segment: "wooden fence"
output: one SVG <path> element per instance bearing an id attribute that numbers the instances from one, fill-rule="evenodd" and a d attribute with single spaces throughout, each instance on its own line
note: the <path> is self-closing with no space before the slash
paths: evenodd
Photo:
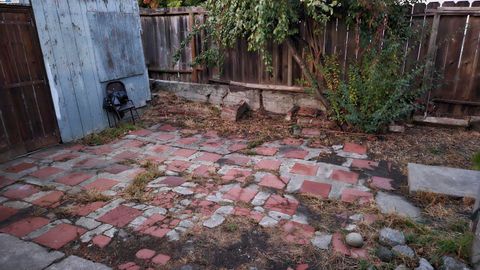
<path id="1" fill-rule="evenodd" d="M 239 40 L 234 47 L 225 54 L 225 60 L 221 68 L 191 67 L 192 59 L 202 51 L 202 36 L 197 36 L 181 54 L 180 61 L 174 62 L 173 57 L 195 22 L 200 23 L 205 20 L 205 12 L 199 8 L 178 8 L 173 9 L 141 10 L 141 17 L 145 57 L 151 78 L 168 80 L 207 83 L 211 81 L 243 86 L 248 88 L 271 89 L 294 91 L 302 91 L 302 72 L 285 44 L 272 44 L 269 48 L 272 58 L 273 72 L 267 72 L 259 54 L 247 50 L 246 40 Z M 416 37 L 405 44 L 404 65 L 406 69 L 419 61 L 427 60 L 432 65 L 429 74 L 435 74 L 443 80 L 429 95 L 429 100 L 435 103 L 435 114 L 455 116 L 480 115 L 480 1 L 472 2 L 462 1 L 455 3 L 445 1 L 441 7 L 439 3 L 416 4 L 409 15 L 411 26 L 419 31 Z M 356 40 L 358 29 L 350 29 L 343 20 L 335 19 L 325 25 L 322 32 L 312 37 L 301 26 L 300 33 L 306 41 L 315 41 L 315 44 L 324 55 L 336 54 L 341 62 L 341 68 L 346 69 L 351 61 L 357 58 L 360 46 Z"/>

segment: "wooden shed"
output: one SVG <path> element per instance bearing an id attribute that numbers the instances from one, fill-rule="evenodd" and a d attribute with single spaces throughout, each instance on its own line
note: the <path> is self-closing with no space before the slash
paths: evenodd
<path id="1" fill-rule="evenodd" d="M 101 130 L 108 126 L 107 116 L 102 107 L 106 84 L 111 81 L 120 80 L 125 84 L 129 95 L 137 107 L 144 106 L 150 98 L 150 91 L 141 38 L 141 27 L 137 0 L 0 0 L 0 82 L 0 161 L 53 144 L 72 141 Z"/>

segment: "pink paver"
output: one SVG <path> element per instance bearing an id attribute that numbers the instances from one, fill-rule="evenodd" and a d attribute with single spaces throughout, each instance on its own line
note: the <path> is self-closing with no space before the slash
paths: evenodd
<path id="1" fill-rule="evenodd" d="M 363 155 L 367 153 L 367 148 L 368 147 L 353 143 L 345 143 L 343 149 L 343 151 Z"/>
<path id="2" fill-rule="evenodd" d="M 0 229 L 0 232 L 5 233 L 7 233 L 13 235 L 17 237 L 22 237 L 48 224 L 49 220 L 45 218 L 41 217 L 28 217 L 26 218 L 12 223 L 5 227 Z"/>
<path id="3" fill-rule="evenodd" d="M 171 187 L 179 186 L 186 182 L 185 178 L 173 176 L 168 176 L 162 181 L 161 182 L 161 183 Z"/>
<path id="4" fill-rule="evenodd" d="M 269 170 L 274 171 L 278 170 L 282 162 L 278 160 L 264 159 L 260 161 L 255 165 L 256 170 L 257 169 L 264 170 Z"/>
<path id="5" fill-rule="evenodd" d="M 221 158 L 222 158 L 222 156 L 214 153 L 207 153 L 209 152 L 202 154 L 201 156 L 196 159 L 196 161 L 216 162 Z"/>
<path id="6" fill-rule="evenodd" d="M 17 213 L 19 211 L 16 209 L 0 205 L 0 222 L 9 218 Z"/>
<path id="7" fill-rule="evenodd" d="M 177 130 L 178 129 L 169 124 L 164 124 L 166 125 L 162 125 L 159 129 L 161 131 L 166 131 L 168 132 Z"/>
<path id="8" fill-rule="evenodd" d="M 278 151 L 278 148 L 270 147 L 258 147 L 254 149 L 256 150 L 255 151 L 258 155 L 271 156 L 275 155 Z"/>
<path id="9" fill-rule="evenodd" d="M 98 202 L 87 203 L 89 204 L 80 205 L 76 206 L 72 212 L 75 215 L 81 216 L 85 216 L 98 209 L 102 207 L 107 203 L 102 201 L 96 201 Z"/>
<path id="10" fill-rule="evenodd" d="M 85 186 L 84 185 L 84 189 L 89 190 L 105 191 L 118 184 L 120 182 L 115 180 L 104 178 L 100 178 Z"/>
<path id="11" fill-rule="evenodd" d="M 247 203 L 251 201 L 255 196 L 257 192 L 258 191 L 246 188 L 245 188 L 236 187 L 229 190 L 222 198 L 237 201 L 242 201 Z"/>
<path id="12" fill-rule="evenodd" d="M 232 152 L 236 152 L 247 148 L 248 147 L 247 144 L 237 143 L 232 145 L 227 149 Z"/>
<path id="13" fill-rule="evenodd" d="M 113 174 L 118 174 L 125 171 L 130 169 L 130 167 L 125 165 L 118 164 L 114 164 L 110 166 L 109 167 L 104 169 L 104 171 Z"/>
<path id="14" fill-rule="evenodd" d="M 139 156 L 139 154 L 134 152 L 128 151 L 124 151 L 114 156 L 113 158 L 119 160 L 134 160 L 138 158 Z"/>
<path id="15" fill-rule="evenodd" d="M 157 253 L 153 250 L 149 249 L 142 249 L 138 251 L 137 251 L 135 255 L 137 259 L 146 260 L 150 259 Z"/>
<path id="16" fill-rule="evenodd" d="M 96 155 L 105 155 L 110 154 L 113 150 L 113 148 L 109 145 L 103 145 L 101 146 L 95 147 L 88 150 L 88 152 L 92 153 Z"/>
<path id="17" fill-rule="evenodd" d="M 301 159 L 306 159 L 304 158 L 308 155 L 308 151 L 307 151 L 300 149 L 290 149 L 285 152 L 283 156 L 284 158 Z"/>
<path id="18" fill-rule="evenodd" d="M 370 187 L 379 189 L 388 190 L 394 190 L 393 186 L 392 185 L 393 179 L 380 177 L 376 176 L 373 176 L 371 180 Z"/>
<path id="19" fill-rule="evenodd" d="M 137 217 L 143 213 L 139 210 L 129 207 L 121 205 L 108 212 L 99 218 L 98 220 L 105 223 L 120 227 L 123 227 Z"/>
<path id="20" fill-rule="evenodd" d="M 284 213 L 289 215 L 293 215 L 296 211 L 297 208 L 299 204 L 298 201 L 282 197 L 282 196 L 276 194 L 272 194 L 267 200 L 264 205 L 264 208 Z"/>
<path id="21" fill-rule="evenodd" d="M 15 185 L 10 188 L 5 192 L 2 195 L 11 199 L 23 199 L 32 195 L 35 193 L 39 192 L 39 188 L 38 190 L 35 186 L 29 185 Z"/>
<path id="22" fill-rule="evenodd" d="M 346 189 L 342 192 L 341 199 L 344 202 L 353 203 L 357 202 L 360 204 L 364 204 L 373 201 L 373 195 L 372 193 L 359 190 L 355 189 Z"/>
<path id="23" fill-rule="evenodd" d="M 303 175 L 310 176 L 316 176 L 319 166 L 317 165 L 311 165 L 299 163 L 295 163 L 291 170 L 290 169 L 290 173 Z"/>
<path id="24" fill-rule="evenodd" d="M 286 138 L 282 140 L 282 144 L 292 146 L 299 146 L 303 144 L 303 140 L 301 139 L 290 138 Z"/>
<path id="25" fill-rule="evenodd" d="M 170 259 L 170 256 L 163 254 L 159 254 L 153 258 L 152 261 L 154 263 L 160 265 L 166 265 Z"/>
<path id="26" fill-rule="evenodd" d="M 175 138 L 175 135 L 171 134 L 160 134 L 154 138 L 158 139 L 156 140 L 167 141 Z"/>
<path id="27" fill-rule="evenodd" d="M 193 176 L 196 177 L 201 177 L 205 178 L 209 177 L 216 172 L 216 168 L 212 166 L 204 165 L 200 165 L 200 166 L 196 168 L 193 172 Z"/>
<path id="28" fill-rule="evenodd" d="M 153 149 L 152 150 L 157 153 L 163 153 L 168 152 L 171 148 L 171 147 L 164 145 L 160 145 L 153 147 Z"/>
<path id="29" fill-rule="evenodd" d="M 171 229 L 167 228 L 161 228 L 154 226 L 149 228 L 144 231 L 145 234 L 148 234 L 155 237 L 160 238 L 164 237 L 167 233 L 171 231 Z"/>
<path id="30" fill-rule="evenodd" d="M 104 163 L 104 160 L 103 160 L 96 158 L 87 158 L 89 159 L 85 159 L 78 162 L 73 166 L 76 168 L 93 168 L 99 165 Z"/>
<path id="31" fill-rule="evenodd" d="M 54 167 L 46 167 L 36 171 L 29 175 L 40 179 L 46 179 L 51 176 L 59 173 L 65 171 L 61 169 Z"/>
<path id="32" fill-rule="evenodd" d="M 101 248 L 103 248 L 107 246 L 111 241 L 112 239 L 110 237 L 102 235 L 98 235 L 94 237 L 93 236 L 92 243 Z"/>
<path id="33" fill-rule="evenodd" d="M 177 141 L 178 144 L 187 145 L 193 144 L 194 143 L 198 141 L 198 139 L 194 137 L 185 137 L 187 138 L 183 138 Z"/>
<path id="34" fill-rule="evenodd" d="M 78 172 L 76 173 L 72 173 L 62 177 L 55 180 L 55 182 L 61 183 L 67 185 L 74 186 L 79 184 L 94 176 L 94 175 L 85 173 Z"/>
<path id="35" fill-rule="evenodd" d="M 358 173 L 341 170 L 333 170 L 332 175 L 329 177 L 334 180 L 340 181 L 351 184 L 356 184 L 358 180 L 359 176 L 359 174 Z"/>
<path id="36" fill-rule="evenodd" d="M 234 168 L 227 171 L 227 173 L 221 177 L 225 181 L 230 181 L 234 180 L 240 182 L 245 182 L 247 177 L 248 177 L 251 175 L 251 171 L 246 169 L 238 169 Z"/>
<path id="37" fill-rule="evenodd" d="M 282 229 L 286 235 L 284 239 L 288 242 L 304 245 L 310 243 L 310 240 L 314 234 L 315 230 L 312 226 L 305 224 L 298 223 L 293 221 L 287 221 L 282 225 Z"/>
<path id="38" fill-rule="evenodd" d="M 261 186 L 277 189 L 282 190 L 285 186 L 288 181 L 284 181 L 275 175 L 271 174 L 266 174 L 261 180 L 259 184 Z"/>
<path id="39" fill-rule="evenodd" d="M 139 266 L 134 262 L 128 262 L 124 263 L 120 265 L 118 265 L 118 269 L 121 270 L 140 270 L 140 266 Z"/>
<path id="40" fill-rule="evenodd" d="M 45 233 L 38 237 L 32 240 L 35 242 L 53 249 L 58 249 L 62 247 L 70 242 L 74 240 L 81 235 L 86 232 L 86 230 L 69 224 L 59 224 Z"/>
<path id="41" fill-rule="evenodd" d="M 2 176 L 0 176 L 0 189 L 9 185 L 13 184 L 15 181 L 16 180 L 12 179 Z"/>
<path id="42" fill-rule="evenodd" d="M 238 155 L 233 155 L 235 156 L 231 156 L 225 159 L 225 163 L 228 164 L 234 165 L 245 166 L 249 163 L 251 159 L 247 157 Z"/>
<path id="43" fill-rule="evenodd" d="M 300 191 L 302 193 L 312 195 L 319 197 L 323 199 L 327 199 L 332 188 L 330 184 L 313 182 L 311 181 L 305 180 L 302 185 Z"/>
<path id="44" fill-rule="evenodd" d="M 320 130 L 312 128 L 305 128 L 303 129 L 302 130 L 302 135 L 309 137 L 319 136 L 321 132 L 320 131 Z"/>
<path id="45" fill-rule="evenodd" d="M 128 134 L 133 135 L 134 135 L 138 136 L 143 137 L 147 136 L 153 133 L 152 131 L 144 129 L 140 129 L 140 130 L 133 131 Z"/>
<path id="46" fill-rule="evenodd" d="M 167 170 L 173 171 L 176 172 L 183 172 L 189 168 L 192 164 L 192 163 L 185 161 L 179 160 L 175 160 L 173 161 L 167 165 Z"/>
<path id="47" fill-rule="evenodd" d="M 129 140 L 125 142 L 122 146 L 125 148 L 139 148 L 145 145 L 146 143 L 142 141 L 136 140 Z"/>
<path id="48" fill-rule="evenodd" d="M 52 206 L 60 201 L 61 198 L 63 197 L 64 193 L 60 191 L 53 191 L 39 198 L 32 202 L 34 204 L 43 207 L 47 207 Z"/>
<path id="49" fill-rule="evenodd" d="M 78 158 L 80 155 L 73 153 L 64 153 L 62 154 L 57 155 L 53 157 L 52 156 L 52 160 L 56 162 L 64 162 L 73 159 Z"/>
<path id="50" fill-rule="evenodd" d="M 174 154 L 171 155 L 185 158 L 187 158 L 191 156 L 197 152 L 196 150 L 188 149 L 179 149 L 172 153 Z"/>
<path id="51" fill-rule="evenodd" d="M 380 163 L 374 161 L 366 160 L 354 159 L 352 162 L 351 167 L 353 168 L 364 169 L 373 170 L 380 165 L 378 164 Z"/>
<path id="52" fill-rule="evenodd" d="M 36 166 L 34 163 L 31 163 L 23 162 L 9 167 L 4 171 L 11 173 L 18 173 L 32 168 Z"/>

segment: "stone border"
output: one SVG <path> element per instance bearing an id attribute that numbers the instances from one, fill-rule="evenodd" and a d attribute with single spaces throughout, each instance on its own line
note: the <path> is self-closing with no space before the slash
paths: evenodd
<path id="1" fill-rule="evenodd" d="M 252 110 L 256 110 L 263 109 L 268 112 L 279 114 L 287 114 L 294 106 L 319 109 L 325 111 L 323 105 L 312 95 L 302 93 L 284 92 L 267 90 L 251 89 L 245 88 L 244 90 L 237 87 L 233 90 L 227 85 L 202 84 L 160 80 L 151 80 L 151 86 L 152 92 L 165 91 L 171 92 L 190 101 L 205 102 L 215 105 L 222 106 L 231 106 L 236 105 L 242 101 L 246 101 L 249 106 Z"/>

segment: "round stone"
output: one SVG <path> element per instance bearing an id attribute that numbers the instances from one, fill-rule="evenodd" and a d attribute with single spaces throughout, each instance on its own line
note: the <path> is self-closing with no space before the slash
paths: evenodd
<path id="1" fill-rule="evenodd" d="M 376 254 L 379 259 L 384 262 L 390 262 L 394 257 L 394 256 L 393 252 L 389 249 L 383 246 L 379 246 L 376 251 Z"/>
<path id="2" fill-rule="evenodd" d="M 363 237 L 358 233 L 348 233 L 345 240 L 348 245 L 353 247 L 357 247 L 358 248 L 363 246 L 364 240 L 363 242 Z"/>

